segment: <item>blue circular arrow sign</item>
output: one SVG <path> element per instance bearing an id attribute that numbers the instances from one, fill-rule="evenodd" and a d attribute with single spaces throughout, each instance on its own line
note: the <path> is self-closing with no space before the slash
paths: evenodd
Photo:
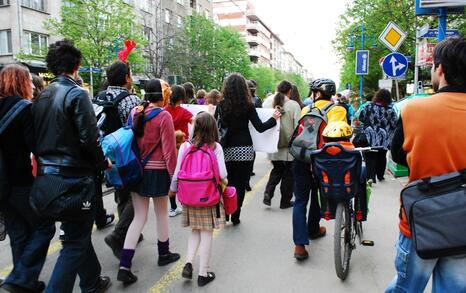
<path id="1" fill-rule="evenodd" d="M 395 52 L 386 56 L 384 59 L 382 66 L 384 72 L 387 76 L 395 78 L 395 77 L 399 77 L 405 74 L 407 70 L 408 66 L 408 60 L 403 54 Z"/>

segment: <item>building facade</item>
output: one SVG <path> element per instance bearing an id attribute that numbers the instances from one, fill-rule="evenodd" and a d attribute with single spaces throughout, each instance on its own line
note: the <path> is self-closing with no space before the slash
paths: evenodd
<path id="1" fill-rule="evenodd" d="M 214 18 L 219 25 L 232 28 L 241 34 L 248 46 L 249 57 L 252 63 L 261 65 L 288 72 L 294 72 L 306 78 L 308 77 L 302 74 L 305 73 L 305 69 L 295 58 L 291 53 L 286 51 L 284 43 L 277 34 L 274 33 L 258 15 L 251 1 L 247 0 L 213 0 L 213 4 Z"/>

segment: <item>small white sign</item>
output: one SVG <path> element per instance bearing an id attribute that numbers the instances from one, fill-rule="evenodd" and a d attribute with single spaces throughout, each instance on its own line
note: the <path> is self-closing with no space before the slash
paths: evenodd
<path id="1" fill-rule="evenodd" d="M 396 52 L 406 38 L 407 34 L 393 22 L 389 22 L 383 31 L 380 35 L 378 39 L 388 48 L 392 51 Z"/>
<path id="2" fill-rule="evenodd" d="M 392 88 L 392 79 L 381 79 L 378 81 L 378 85 L 380 89 L 387 89 L 391 90 Z"/>

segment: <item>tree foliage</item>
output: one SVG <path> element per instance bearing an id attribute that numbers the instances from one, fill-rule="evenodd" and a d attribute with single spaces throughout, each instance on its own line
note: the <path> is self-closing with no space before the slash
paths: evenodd
<path id="1" fill-rule="evenodd" d="M 122 49 L 124 40 L 130 39 L 135 40 L 137 44 L 137 48 L 133 50 L 128 59 L 132 64 L 133 71 L 138 72 L 143 70 L 143 66 L 142 50 L 145 46 L 145 41 L 142 32 L 142 27 L 135 23 L 135 18 L 134 8 L 120 0 L 68 0 L 62 2 L 60 19 L 50 19 L 45 22 L 45 27 L 54 33 L 68 39 L 72 40 L 81 51 L 83 55 L 83 66 L 91 66 L 102 68 L 108 65 L 116 60 L 115 47 Z"/>
<path id="2" fill-rule="evenodd" d="M 246 78 L 255 80 L 257 84 L 256 94 L 263 99 L 267 93 L 276 91 L 276 88 L 279 82 L 283 80 L 286 80 L 297 86 L 301 95 L 301 97 L 305 97 L 308 93 L 309 88 L 307 82 L 304 78 L 299 75 L 294 73 L 284 72 L 278 70 L 263 66 L 252 66 L 250 72 L 246 77 Z"/>
<path id="3" fill-rule="evenodd" d="M 359 77 L 355 75 L 355 51 L 348 51 L 347 48 L 350 42 L 350 37 L 352 30 L 364 23 L 366 28 L 366 37 L 374 37 L 371 39 L 366 39 L 365 49 L 370 49 L 373 43 L 377 43 L 377 49 L 372 49 L 370 52 L 369 75 L 364 77 L 364 92 L 375 91 L 378 87 L 378 79 L 382 78 L 383 74 L 378 60 L 391 52 L 382 44 L 377 39 L 384 28 L 390 21 L 394 22 L 408 34 L 406 39 L 398 51 L 406 56 L 412 56 L 413 60 L 415 55 L 415 44 L 416 28 L 428 23 L 433 28 L 438 27 L 438 19 L 434 16 L 415 16 L 415 0 L 400 0 L 396 1 L 380 0 L 354 0 L 348 4 L 344 13 L 340 18 L 339 27 L 336 38 L 333 43 L 334 47 L 342 62 L 342 68 L 340 74 L 341 85 L 349 83 L 353 86 L 353 90 L 359 91 Z M 466 32 L 466 20 L 460 15 L 449 15 L 448 20 L 449 27 L 459 28 L 463 33 Z M 407 82 L 413 79 L 414 62 L 410 62 L 407 74 Z M 354 38 L 353 43 L 356 50 L 361 49 L 360 39 Z M 356 30 L 354 34 L 360 36 L 360 30 Z"/>
<path id="4" fill-rule="evenodd" d="M 248 74 L 250 66 L 246 45 L 238 33 L 228 28 L 220 27 L 211 20 L 202 15 L 196 13 L 191 16 L 185 17 L 183 23 L 183 28 L 174 38 L 171 45 L 167 50 L 167 66 L 172 74 L 182 76 L 184 80 L 192 82 L 198 88 L 203 88 L 207 90 L 215 88 L 220 88 L 226 75 L 233 72 L 238 72 L 244 75 Z"/>

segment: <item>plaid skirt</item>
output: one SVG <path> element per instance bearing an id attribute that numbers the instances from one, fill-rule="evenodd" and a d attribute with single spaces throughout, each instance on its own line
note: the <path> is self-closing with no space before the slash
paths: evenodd
<path id="1" fill-rule="evenodd" d="M 219 206 L 220 214 L 220 218 L 217 218 L 216 206 L 208 207 L 197 207 L 187 206 L 183 205 L 182 222 L 182 227 L 188 227 L 192 229 L 208 230 L 219 229 L 225 225 L 225 213 L 222 201 Z"/>

